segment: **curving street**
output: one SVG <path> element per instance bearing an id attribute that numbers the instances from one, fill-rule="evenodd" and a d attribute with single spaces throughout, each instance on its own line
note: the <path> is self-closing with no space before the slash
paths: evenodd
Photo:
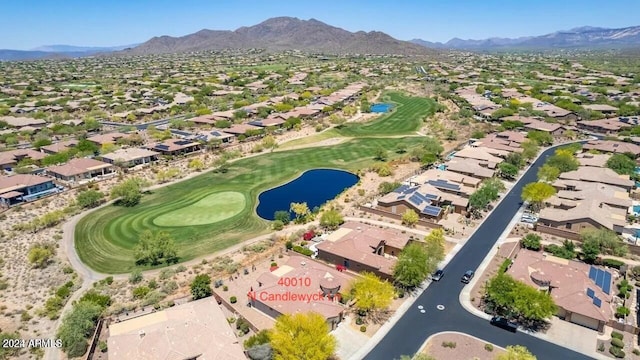
<path id="1" fill-rule="evenodd" d="M 456 331 L 468 334 L 503 347 L 518 344 L 526 346 L 538 359 L 589 359 L 588 356 L 546 341 L 523 332 L 512 333 L 490 325 L 488 321 L 469 312 L 461 305 L 459 298 L 465 285 L 459 280 L 466 270 L 475 270 L 482 262 L 520 207 L 520 195 L 524 185 L 536 181 L 537 170 L 558 146 L 554 146 L 543 152 L 497 206 L 444 269 L 446 275 L 438 282 L 431 283 L 416 300 L 412 307 L 399 319 L 386 335 L 364 358 L 371 360 L 381 360 L 398 359 L 402 355 L 411 355 L 417 352 L 428 337 L 441 331 Z M 417 309 L 420 304 L 427 310 L 423 314 Z M 437 305 L 443 305 L 445 310 L 438 310 Z"/>

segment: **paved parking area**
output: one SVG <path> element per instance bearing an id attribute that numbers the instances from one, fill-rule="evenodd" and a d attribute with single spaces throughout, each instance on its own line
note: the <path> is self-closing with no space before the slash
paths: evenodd
<path id="1" fill-rule="evenodd" d="M 566 347 L 597 359 L 606 359 L 609 358 L 597 352 L 596 348 L 597 344 L 598 332 L 560 319 L 554 316 L 551 321 L 551 326 L 545 334 L 536 334 L 536 336 L 564 347 Z"/>
<path id="2" fill-rule="evenodd" d="M 350 324 L 352 320 L 353 315 L 348 315 L 343 321 L 339 323 L 337 328 L 332 333 L 338 341 L 337 351 L 336 352 L 339 359 L 348 359 L 360 350 L 367 342 L 370 338 L 365 334 L 355 330 Z"/>

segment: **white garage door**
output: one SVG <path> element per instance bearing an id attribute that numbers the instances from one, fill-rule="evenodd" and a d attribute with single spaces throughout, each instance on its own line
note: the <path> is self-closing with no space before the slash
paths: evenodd
<path id="1" fill-rule="evenodd" d="M 578 314 L 573 313 L 571 317 L 571 322 L 596 330 L 598 330 L 599 323 L 600 322 L 596 319 L 591 318 Z"/>

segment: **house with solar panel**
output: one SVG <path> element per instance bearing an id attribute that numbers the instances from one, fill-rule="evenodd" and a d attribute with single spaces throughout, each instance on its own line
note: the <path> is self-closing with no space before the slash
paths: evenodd
<path id="1" fill-rule="evenodd" d="M 613 282 L 617 275 L 608 270 L 577 261 L 559 258 L 543 252 L 538 252 L 525 249 L 520 249 L 514 257 L 513 262 L 507 273 L 517 280 L 538 288 L 542 291 L 548 291 L 558 308 L 557 316 L 562 319 L 601 332 L 608 321 L 612 319 L 617 305 L 613 299 Z"/>
<path id="2" fill-rule="evenodd" d="M 201 144 L 196 141 L 184 139 L 167 139 L 167 140 L 148 146 L 149 149 L 160 153 L 163 155 L 173 156 L 182 155 L 186 155 L 201 150 Z"/>
<path id="3" fill-rule="evenodd" d="M 424 184 L 417 186 L 407 185 L 403 185 L 396 189 L 392 192 L 378 199 L 377 204 L 378 209 L 394 214 L 401 215 L 409 209 L 414 210 L 420 217 L 437 221 L 443 217 L 447 209 L 451 208 L 456 212 L 461 213 L 467 210 L 468 204 L 468 199 L 456 194 L 455 191 L 460 189 L 461 185 L 445 180 L 440 179 L 436 180 L 429 180 Z"/>

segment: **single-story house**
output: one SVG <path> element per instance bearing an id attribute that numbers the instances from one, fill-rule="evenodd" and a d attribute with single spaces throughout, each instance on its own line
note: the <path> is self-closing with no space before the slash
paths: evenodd
<path id="1" fill-rule="evenodd" d="M 384 279 L 393 280 L 393 269 L 397 260 L 397 256 L 410 240 L 412 236 L 395 229 L 386 229 L 355 222 L 345 222 L 340 228 L 329 234 L 325 240 L 317 245 L 318 258 L 333 264 L 358 272 L 371 272 Z"/>
<path id="2" fill-rule="evenodd" d="M 231 143 L 235 137 L 234 135 L 230 134 L 218 129 L 213 129 L 209 131 L 203 131 L 196 134 L 195 138 L 200 141 L 207 142 L 213 139 L 218 139 L 224 144 Z"/>
<path id="3" fill-rule="evenodd" d="M 87 140 L 92 142 L 99 146 L 107 144 L 115 144 L 119 139 L 127 138 L 131 135 L 125 133 L 117 132 L 111 132 L 113 133 L 100 134 L 92 136 L 87 138 Z"/>
<path id="4" fill-rule="evenodd" d="M 622 130 L 629 129 L 634 125 L 631 123 L 620 121 L 620 118 L 608 118 L 610 119 L 588 120 L 582 120 L 577 122 L 576 124 L 578 128 L 587 131 L 604 134 L 614 134 Z"/>
<path id="5" fill-rule="evenodd" d="M 587 105 L 583 105 L 583 108 L 590 110 L 599 112 L 603 114 L 608 115 L 615 114 L 619 109 L 619 108 L 606 104 L 589 104 Z"/>
<path id="6" fill-rule="evenodd" d="M 294 255 L 289 258 L 287 262 L 272 270 L 261 274 L 247 291 L 248 303 L 254 308 L 275 319 L 281 315 L 288 314 L 315 312 L 323 316 L 333 331 L 344 317 L 347 308 L 339 302 L 341 293 L 347 290 L 354 277 L 329 266 L 303 256 Z M 296 299 L 291 298 L 295 293 Z"/>
<path id="7" fill-rule="evenodd" d="M 185 139 L 168 139 L 161 142 L 148 146 L 149 149 L 159 152 L 164 155 L 171 155 L 171 156 L 188 154 L 201 150 L 201 145 L 199 142 Z"/>
<path id="8" fill-rule="evenodd" d="M 0 170 L 12 170 L 18 163 L 24 159 L 30 159 L 36 162 L 43 159 L 46 155 L 42 153 L 32 149 L 17 149 L 13 150 L 0 152 Z"/>
<path id="9" fill-rule="evenodd" d="M 47 174 L 63 181 L 70 182 L 77 182 L 111 174 L 114 172 L 114 165 L 94 159 L 84 158 L 74 158 L 65 164 L 56 166 L 53 166 L 46 169 Z"/>
<path id="10" fill-rule="evenodd" d="M 640 146 L 632 143 L 618 141 L 608 140 L 592 140 L 583 145 L 583 150 L 596 150 L 601 152 L 622 154 L 627 153 L 633 154 L 637 159 L 640 155 Z"/>
<path id="11" fill-rule="evenodd" d="M 581 262 L 559 258 L 546 253 L 520 249 L 507 273 L 519 281 L 544 291 L 548 291 L 558 308 L 557 316 L 562 319 L 600 332 L 604 332 L 604 327 L 612 317 L 614 312 L 613 308 L 617 304 L 613 301 L 612 290 L 613 273 Z"/>
<path id="12" fill-rule="evenodd" d="M 119 149 L 113 152 L 100 156 L 101 160 L 111 164 L 126 167 L 130 167 L 147 164 L 157 160 L 160 153 L 142 148 L 126 148 L 122 149 Z"/>
<path id="13" fill-rule="evenodd" d="M 577 170 L 566 172 L 560 174 L 557 181 L 570 180 L 581 181 L 595 183 L 600 183 L 623 188 L 627 191 L 629 191 L 634 188 L 635 182 L 627 175 L 620 175 L 608 168 L 597 168 L 584 166 L 580 166 Z"/>
<path id="14" fill-rule="evenodd" d="M 40 148 L 41 152 L 48 154 L 55 154 L 63 152 L 70 150 L 70 148 L 77 146 L 78 142 L 77 140 L 69 140 L 65 141 L 62 141 L 48 145 L 44 146 Z"/>
<path id="15" fill-rule="evenodd" d="M 109 324 L 108 353 L 109 360 L 128 360 L 132 359 L 141 360 L 174 359 L 188 360 L 201 359 L 246 360 L 242 346 L 229 323 L 225 314 L 213 296 L 186 303 L 120 322 Z"/>
<path id="16" fill-rule="evenodd" d="M 40 176 L 28 174 L 18 174 L 11 176 L 0 176 L 0 205 L 6 207 L 23 202 L 33 200 L 59 191 L 52 179 Z"/>
<path id="17" fill-rule="evenodd" d="M 455 158 L 445 163 L 447 171 L 453 172 L 477 178 L 484 179 L 493 177 L 496 171 L 497 163 L 465 158 Z"/>
<path id="18" fill-rule="evenodd" d="M 245 134 L 249 131 L 255 131 L 263 129 L 260 127 L 248 124 L 235 124 L 228 128 L 224 129 L 225 132 L 236 136 L 243 135 L 247 135 Z"/>

